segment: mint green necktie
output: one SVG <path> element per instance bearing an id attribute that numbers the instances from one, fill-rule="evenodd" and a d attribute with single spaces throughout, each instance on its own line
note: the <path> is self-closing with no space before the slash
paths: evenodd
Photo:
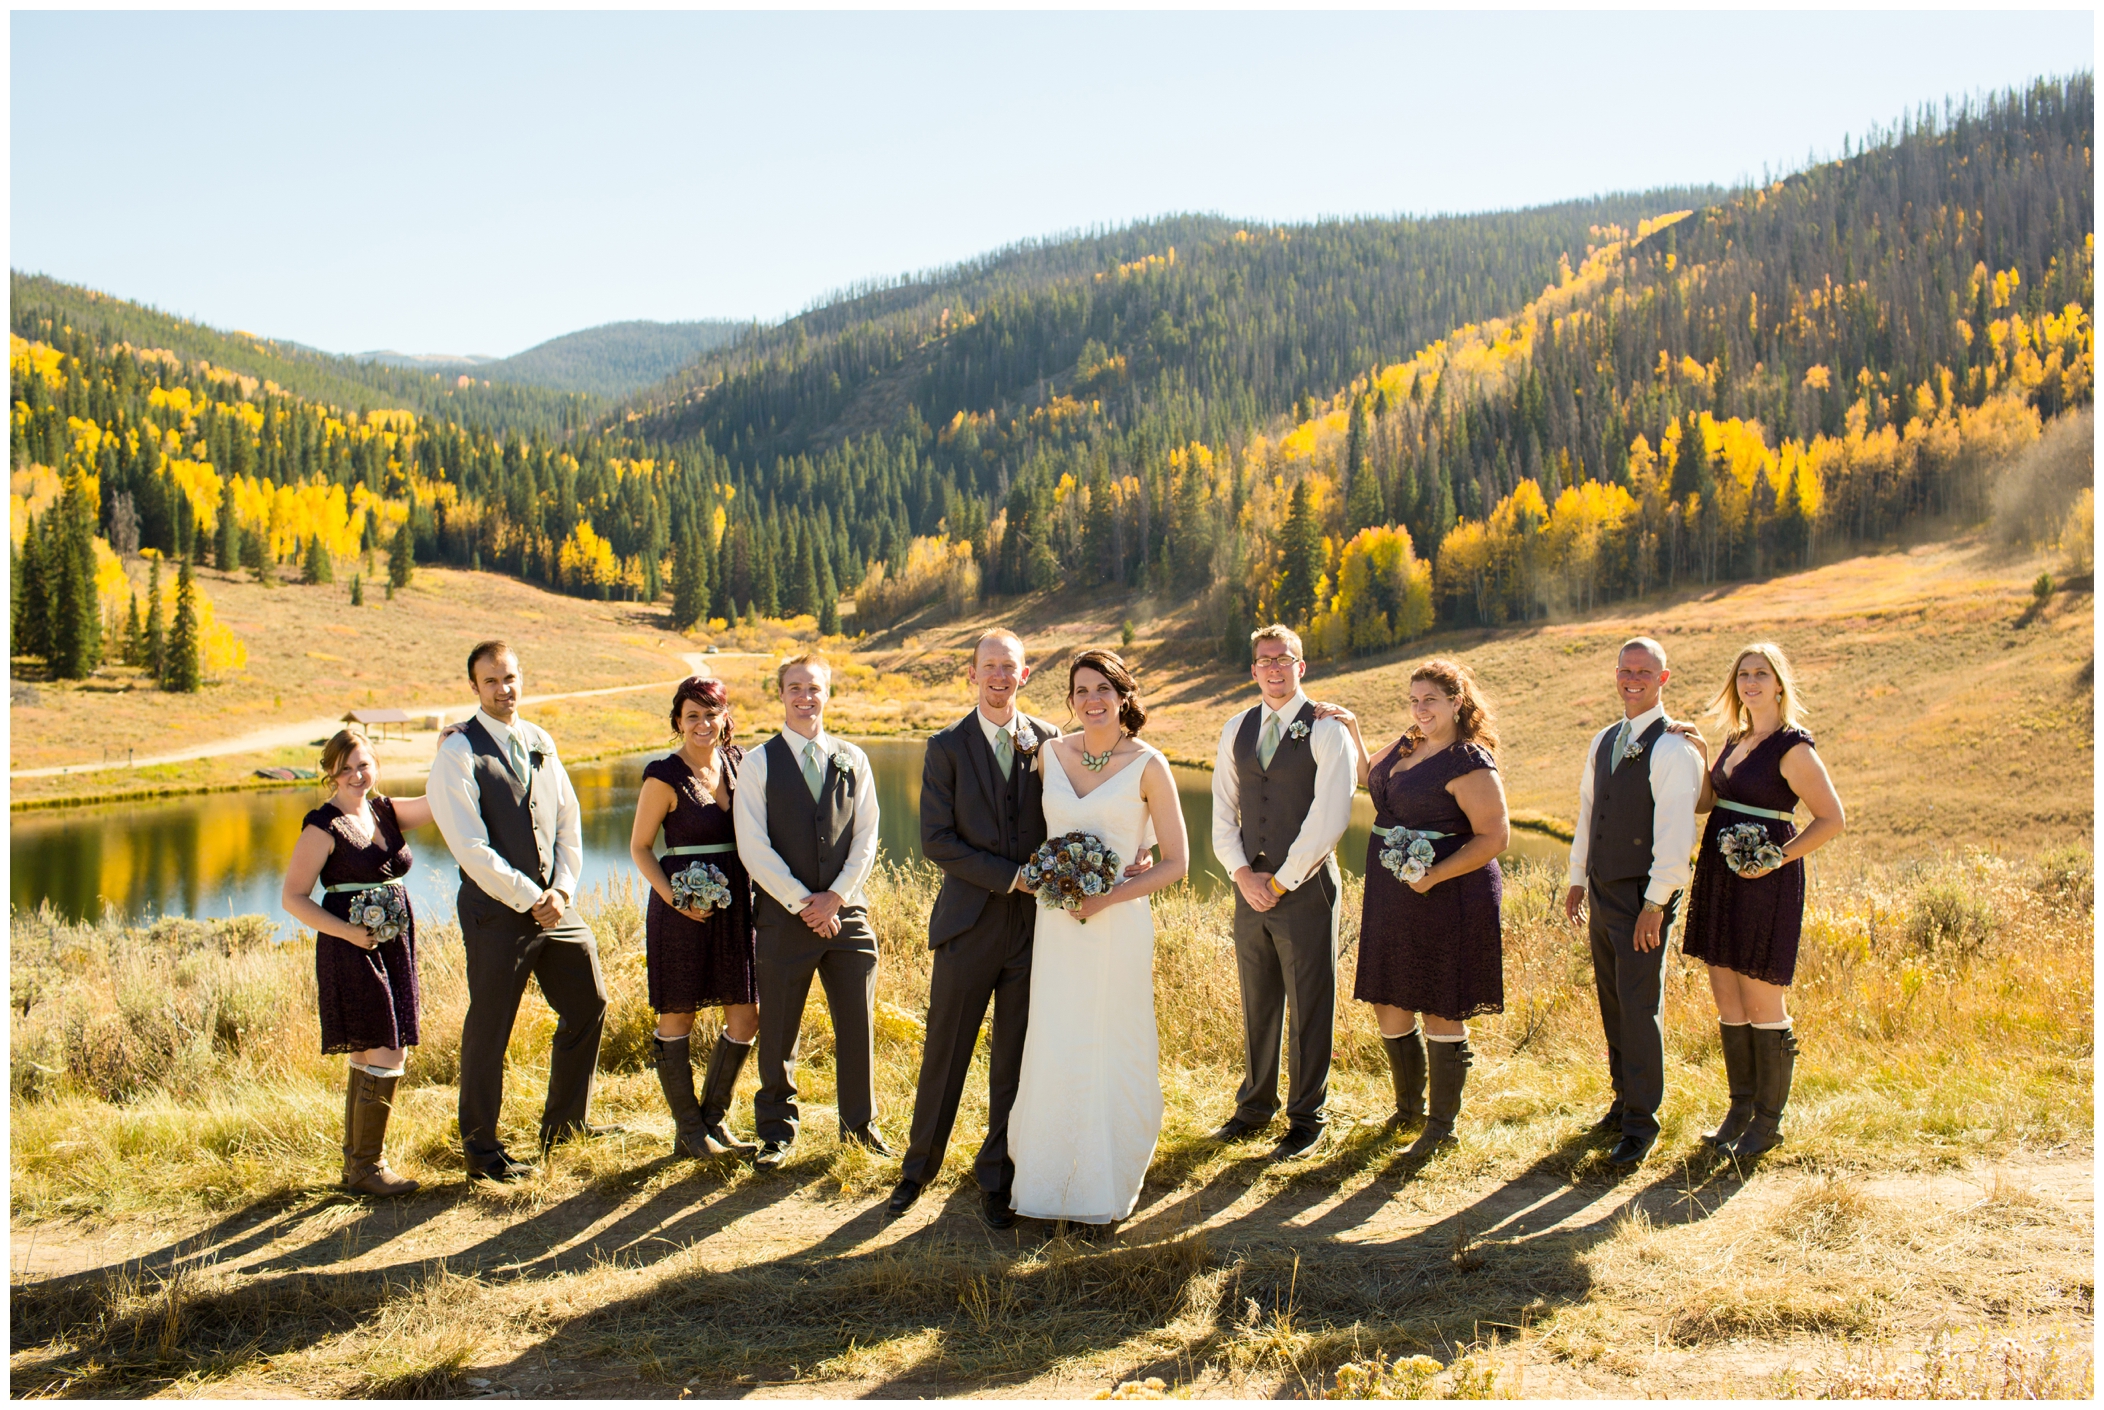
<path id="1" fill-rule="evenodd" d="M 1610 767 L 1610 773 L 1618 771 L 1623 758 L 1631 730 L 1632 722 L 1625 718 L 1617 731 Z"/>
<path id="2" fill-rule="evenodd" d="M 1259 748 L 1260 766 L 1267 769 L 1274 756 L 1280 740 L 1280 728 L 1277 714 L 1267 712 L 1267 720 Z"/>
<path id="3" fill-rule="evenodd" d="M 996 730 L 996 740 L 995 753 L 1004 781 L 1012 780 L 1012 776 L 1014 756 L 1012 734 L 1008 728 L 1001 728 Z"/>
<path id="4" fill-rule="evenodd" d="M 517 731 L 513 731 L 509 736 L 508 755 L 516 777 L 524 784 L 528 779 L 528 765 L 526 752 Z"/>
<path id="5" fill-rule="evenodd" d="M 824 779 L 824 768 L 819 753 L 818 742 L 814 739 L 806 742 L 803 752 L 802 772 L 814 802 L 818 800 L 822 791 Z"/>

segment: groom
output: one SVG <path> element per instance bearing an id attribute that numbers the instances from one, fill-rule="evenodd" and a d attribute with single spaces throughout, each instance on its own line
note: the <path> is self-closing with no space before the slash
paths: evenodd
<path id="1" fill-rule="evenodd" d="M 1016 1222 L 1009 1203 L 1015 1167 L 1007 1152 L 1007 1122 L 1018 1088 L 1028 1010 L 1035 903 L 1022 880 L 1022 865 L 1046 839 L 1041 776 L 1029 765 L 1038 748 L 1061 732 L 1053 725 L 1017 712 L 1016 697 L 1030 676 L 1023 643 L 1014 633 L 996 629 L 979 638 L 966 676 L 979 702 L 972 712 L 928 740 L 920 808 L 923 853 L 946 873 L 929 921 L 932 967 L 926 1038 L 907 1153 L 886 1213 L 903 1215 L 938 1172 L 951 1134 L 980 1028 L 990 1000 L 994 1009 L 990 1046 L 988 1131 L 974 1163 L 986 1224 L 1004 1230 Z"/>
<path id="2" fill-rule="evenodd" d="M 739 857 L 756 885 L 756 981 L 761 1015 L 756 1042 L 760 1088 L 755 1100 L 758 1169 L 781 1167 L 800 1128 L 794 1065 L 802 1018 L 814 975 L 823 984 L 834 1036 L 837 1115 L 842 1139 L 864 1145 L 882 1157 L 893 1154 L 874 1122 L 873 1027 L 877 945 L 862 892 L 877 852 L 879 807 L 868 759 L 860 749 L 823 731 L 832 668 L 821 655 L 805 654 L 784 660 L 776 670 L 784 728 L 742 760 L 732 808 Z"/>
<path id="3" fill-rule="evenodd" d="M 1295 1158 L 1316 1146 L 1326 1123 L 1327 1082 L 1333 1053 L 1340 876 L 1333 852 L 1349 821 L 1358 759 L 1346 727 L 1332 719 L 1320 719 L 1299 685 L 1306 668 L 1300 638 L 1290 628 L 1276 623 L 1252 633 L 1252 675 L 1260 691 L 1259 704 L 1230 718 L 1221 734 L 1213 780 L 1213 847 L 1236 887 L 1233 929 L 1245 1031 L 1246 1074 L 1234 1114 L 1215 1134 L 1218 1141 L 1237 1141 L 1264 1130 L 1277 1111 L 1282 1026 L 1291 1014 L 1287 1131 L 1271 1152 L 1271 1159 Z"/>
<path id="4" fill-rule="evenodd" d="M 1607 1161 L 1632 1168 L 1647 1156 L 1661 1129 L 1655 1115 L 1663 1097 L 1662 972 L 1665 940 L 1690 877 L 1696 830 L 1695 808 L 1704 772 L 1702 757 L 1666 716 L 1661 694 L 1670 676 L 1665 650 L 1656 640 L 1637 636 L 1620 647 L 1615 674 L 1616 694 L 1626 717 L 1595 735 L 1580 774 L 1579 818 L 1570 853 L 1566 910 L 1573 924 L 1587 914 L 1596 989 L 1606 1040 L 1614 1103 L 1593 1129 L 1621 1134 Z"/>

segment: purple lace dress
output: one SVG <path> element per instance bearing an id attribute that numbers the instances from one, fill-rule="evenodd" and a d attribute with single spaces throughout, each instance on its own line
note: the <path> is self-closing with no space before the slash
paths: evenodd
<path id="1" fill-rule="evenodd" d="M 649 1001 L 654 1011 L 688 1013 L 712 1005 L 757 1003 L 754 967 L 755 939 L 750 880 L 734 849 L 725 851 L 660 859 L 668 874 L 698 862 L 716 866 L 726 875 L 734 902 L 699 924 L 669 906 L 652 889 L 646 915 L 646 945 Z M 662 823 L 667 848 L 730 844 L 736 841 L 732 814 L 707 794 L 685 760 L 676 752 L 647 764 L 643 777 L 660 781 L 672 789 L 677 801 Z M 727 786 L 734 789 L 737 764 L 743 753 L 734 746 L 726 746 Z"/>
<path id="2" fill-rule="evenodd" d="M 1756 816 L 1717 806 L 1709 814 L 1699 849 L 1682 942 L 1683 954 L 1780 987 L 1791 984 L 1801 938 L 1805 891 L 1804 863 L 1800 858 L 1756 880 L 1742 879 L 1725 863 L 1718 844 L 1723 830 L 1746 823 L 1761 827 L 1777 845 L 1785 844 L 1799 832 L 1794 822 Z M 1799 800 L 1781 773 L 1780 762 L 1795 744 L 1813 745 L 1812 737 L 1803 730 L 1786 726 L 1753 747 L 1734 767 L 1728 779 L 1722 770 L 1732 748 L 1723 749 L 1711 770 L 1710 783 L 1716 798 L 1776 812 L 1791 812 Z"/>
<path id="3" fill-rule="evenodd" d="M 413 911 L 405 888 L 399 888 L 410 920 L 402 935 L 369 951 L 336 936 L 319 934 L 316 943 L 316 974 L 323 1053 L 413 1047 L 419 1042 L 419 992 Z M 306 815 L 304 824 L 329 834 L 335 845 L 318 878 L 323 887 L 400 879 L 414 861 L 389 797 L 373 797 L 368 802 L 376 825 L 369 841 L 356 841 L 348 816 L 331 801 Z M 331 915 L 348 919 L 352 903 L 367 892 L 325 892 L 319 904 Z"/>
<path id="4" fill-rule="evenodd" d="M 1384 839 L 1377 833 L 1370 837 L 1354 998 L 1457 1021 L 1503 1010 L 1501 914 L 1502 873 L 1495 859 L 1479 869 L 1441 883 L 1420 896 L 1379 864 Z M 1456 743 L 1404 770 L 1395 767 L 1401 758 L 1398 740 L 1377 756 L 1370 768 L 1369 783 L 1379 829 L 1397 826 L 1451 834 L 1432 843 L 1440 862 L 1462 849 L 1473 836 L 1469 819 L 1445 787 L 1458 776 L 1497 767 L 1490 753 L 1475 743 Z"/>

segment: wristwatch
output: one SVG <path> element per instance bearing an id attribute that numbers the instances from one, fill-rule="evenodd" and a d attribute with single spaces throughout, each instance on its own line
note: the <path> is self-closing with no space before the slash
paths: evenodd
<path id="1" fill-rule="evenodd" d="M 1663 904 L 1647 899 L 1643 903 L 1641 908 L 1642 914 L 1662 914 L 1665 908 Z"/>

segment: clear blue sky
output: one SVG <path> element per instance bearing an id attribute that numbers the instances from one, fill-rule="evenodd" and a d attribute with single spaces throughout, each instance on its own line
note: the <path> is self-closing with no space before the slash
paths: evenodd
<path id="1" fill-rule="evenodd" d="M 1439 14 L 497 14 L 15 13 L 12 17 L 11 263 L 204 320 L 344 351 L 376 348 L 505 354 L 573 329 L 624 318 L 780 317 L 851 281 L 932 267 L 1026 237 L 1192 209 L 1281 222 L 1338 214 L 1484 210 L 1671 183 L 1724 182 L 1797 166 L 1918 105 L 2094 65 L 2091 13 Z"/>

